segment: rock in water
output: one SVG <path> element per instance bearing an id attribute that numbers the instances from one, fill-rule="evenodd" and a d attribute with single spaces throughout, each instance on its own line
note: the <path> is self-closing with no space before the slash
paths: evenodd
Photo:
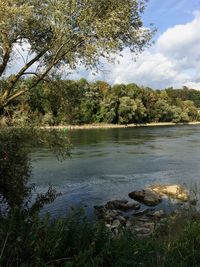
<path id="1" fill-rule="evenodd" d="M 129 197 L 135 200 L 148 206 L 155 206 L 161 202 L 162 200 L 161 195 L 149 189 L 144 189 L 146 190 L 134 191 L 130 193 L 129 192 Z"/>
<path id="2" fill-rule="evenodd" d="M 186 189 L 179 185 L 173 184 L 175 185 L 154 185 L 149 188 L 155 192 L 161 194 L 167 195 L 169 197 L 183 201 L 188 201 L 189 199 L 189 193 Z"/>
<path id="3" fill-rule="evenodd" d="M 139 204 L 134 202 L 132 203 L 128 203 L 128 201 L 122 200 L 112 200 L 114 201 L 110 201 L 104 206 L 108 209 L 117 209 L 123 211 L 137 210 L 140 209 L 140 205 Z"/>
<path id="4" fill-rule="evenodd" d="M 136 216 L 141 216 L 149 213 L 150 211 L 150 209 L 148 208 L 146 208 L 137 212 L 135 212 L 131 215 Z"/>

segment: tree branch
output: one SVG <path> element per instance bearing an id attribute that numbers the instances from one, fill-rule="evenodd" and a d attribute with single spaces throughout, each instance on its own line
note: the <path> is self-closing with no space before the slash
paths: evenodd
<path id="1" fill-rule="evenodd" d="M 24 66 L 12 79 L 10 83 L 11 84 L 11 88 L 13 88 L 16 83 L 28 68 L 30 67 L 43 56 L 46 52 L 46 50 L 42 51 L 31 60 L 27 63 Z"/>
<path id="2" fill-rule="evenodd" d="M 1 77 L 6 68 L 10 57 L 11 51 L 11 45 L 6 35 L 7 34 L 2 34 L 3 38 L 3 51 L 4 49 L 3 53 L 4 51 L 3 57 L 2 64 L 0 64 L 0 77 Z"/>
<path id="3" fill-rule="evenodd" d="M 44 55 L 46 51 L 42 51 L 26 64 L 24 66 L 13 78 L 12 76 L 12 79 L 9 84 L 0 100 L 1 104 L 1 105 L 5 105 L 3 103 L 8 101 L 5 99 L 9 98 L 11 92 L 17 82 L 27 69 L 31 66 L 37 61 Z"/>
<path id="4" fill-rule="evenodd" d="M 70 48 L 59 56 L 59 54 L 64 46 L 64 44 L 60 46 L 58 50 L 56 52 L 53 58 L 51 63 L 47 69 L 40 75 L 38 75 L 40 74 L 34 75 L 38 77 L 29 88 L 25 88 L 15 93 L 9 97 L 8 96 L 6 100 L 3 104 L 3 102 L 1 102 L 1 106 L 4 107 L 8 105 L 8 103 L 12 101 L 16 98 L 28 91 L 29 91 L 40 83 L 44 78 L 56 64 L 66 56 L 69 52 L 74 50 L 77 46 L 81 45 L 81 44 L 86 40 L 82 39 L 76 43 L 73 47 L 74 48 Z M 20 76 L 20 77 L 26 73 L 24 70 L 23 72 Z M 24 66 L 23 71 L 25 68 Z"/>

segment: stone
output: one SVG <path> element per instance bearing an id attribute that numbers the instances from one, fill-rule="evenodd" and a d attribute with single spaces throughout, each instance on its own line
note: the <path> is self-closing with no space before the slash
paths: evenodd
<path id="1" fill-rule="evenodd" d="M 153 232 L 155 228 L 155 224 L 152 222 L 139 222 L 141 223 L 137 223 L 134 227 L 135 232 L 138 234 L 145 235 L 153 233 Z"/>
<path id="2" fill-rule="evenodd" d="M 152 231 L 148 228 L 144 227 L 135 227 L 134 229 L 136 233 L 144 235 L 142 234 L 150 234 L 151 232 Z"/>
<path id="3" fill-rule="evenodd" d="M 118 215 L 120 216 L 118 216 L 115 218 L 121 222 L 121 223 L 125 223 L 126 221 L 126 219 L 122 216 Z"/>
<path id="4" fill-rule="evenodd" d="M 152 232 L 153 232 L 155 228 L 155 224 L 152 222 L 146 222 L 142 225 L 147 228 Z"/>
<path id="5" fill-rule="evenodd" d="M 189 194 L 188 190 L 187 190 L 183 187 L 179 185 L 175 184 L 171 185 L 154 185 L 150 187 L 150 189 L 157 193 L 167 195 L 169 197 L 183 201 L 185 201 L 184 202 L 189 200 Z"/>
<path id="6" fill-rule="evenodd" d="M 136 202 L 128 203 L 128 201 L 124 200 L 113 200 L 115 201 L 110 201 L 104 206 L 108 209 L 117 209 L 123 211 L 128 211 L 136 209 L 134 210 L 136 210 L 140 208 L 140 207 L 139 203 Z"/>
<path id="7" fill-rule="evenodd" d="M 94 206 L 95 210 L 95 214 L 99 220 L 103 220 L 107 222 L 110 222 L 114 220 L 117 216 L 122 215 L 122 212 L 115 210 L 110 210 L 106 208 L 104 207 L 106 206 Z"/>
<path id="8" fill-rule="evenodd" d="M 116 200 L 108 201 L 105 206 L 106 208 L 111 209 L 116 209 L 116 207 L 120 204 L 124 204 L 128 203 L 128 200 L 123 199 L 121 200 Z"/>
<path id="9" fill-rule="evenodd" d="M 148 213 L 150 210 L 149 208 L 146 208 L 140 211 L 136 212 L 135 212 L 131 215 L 135 216 L 141 216 Z"/>
<path id="10" fill-rule="evenodd" d="M 117 228 L 121 226 L 120 221 L 116 219 L 117 220 L 114 220 L 112 224 L 112 228 Z"/>
<path id="11" fill-rule="evenodd" d="M 105 224 L 106 227 L 110 229 L 111 229 L 112 226 L 109 224 Z"/>
<path id="12" fill-rule="evenodd" d="M 126 204 L 119 204 L 117 208 L 122 211 L 125 211 L 136 210 L 140 209 L 140 204 L 136 203 L 128 203 Z"/>
<path id="13" fill-rule="evenodd" d="M 190 199 L 189 201 L 190 205 L 194 205 L 193 206 L 197 205 L 197 200 L 195 199 Z"/>
<path id="14" fill-rule="evenodd" d="M 121 216 L 121 212 L 119 212 L 115 210 L 106 210 L 103 215 L 102 218 L 104 221 L 109 222 L 109 223 L 113 221 L 119 216 Z"/>
<path id="15" fill-rule="evenodd" d="M 137 221 L 142 222 L 149 222 L 149 218 L 147 218 L 143 216 L 138 218 L 137 217 Z"/>
<path id="16" fill-rule="evenodd" d="M 96 215 L 98 219 L 103 219 L 105 215 L 106 210 L 104 206 L 94 206 L 95 211 L 95 215 Z"/>
<path id="17" fill-rule="evenodd" d="M 165 214 L 166 213 L 162 210 L 159 210 L 155 211 L 151 213 L 147 214 L 149 216 L 158 218 L 162 218 Z"/>
<path id="18" fill-rule="evenodd" d="M 114 235 L 117 236 L 119 232 L 117 228 L 116 227 L 113 231 Z"/>
<path id="19" fill-rule="evenodd" d="M 126 223 L 126 227 L 131 227 L 132 225 L 131 221 L 127 221 Z"/>
<path id="20" fill-rule="evenodd" d="M 153 214 L 153 216 L 160 218 L 164 216 L 165 214 L 166 213 L 162 210 L 157 210 L 159 211 L 155 211 Z"/>
<path id="21" fill-rule="evenodd" d="M 135 200 L 148 206 L 155 206 L 159 204 L 162 200 L 161 196 L 157 193 L 149 189 L 144 189 L 146 190 L 134 191 L 130 193 L 129 192 L 129 197 Z"/>

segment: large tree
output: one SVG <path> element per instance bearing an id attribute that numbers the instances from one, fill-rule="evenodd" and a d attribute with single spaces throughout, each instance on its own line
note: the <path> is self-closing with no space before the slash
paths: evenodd
<path id="1" fill-rule="evenodd" d="M 144 10 L 146 0 L 37 0 L 0 0 L 0 104 L 0 108 L 5 107 L 18 97 L 26 92 L 31 90 L 48 75 L 57 70 L 64 64 L 69 68 L 76 68 L 80 63 L 86 67 L 98 68 L 100 60 L 104 58 L 110 60 L 118 53 L 127 47 L 134 53 L 141 52 L 150 42 L 152 34 L 152 30 L 143 27 L 141 16 Z M 16 61 L 16 56 L 17 52 L 21 54 L 24 63 L 22 67 Z M 31 83 L 22 82 L 26 77 L 32 75 L 34 77 Z M 15 71 L 13 75 L 8 75 L 10 66 Z M 24 49 L 26 52 L 26 57 L 20 51 Z"/>

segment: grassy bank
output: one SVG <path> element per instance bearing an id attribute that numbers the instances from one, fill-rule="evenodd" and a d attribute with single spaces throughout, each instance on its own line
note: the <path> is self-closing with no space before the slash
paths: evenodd
<path id="1" fill-rule="evenodd" d="M 21 213 L 14 211 L 6 218 L 1 218 L 0 225 L 0 266 L 42 266 L 69 266 L 98 267 L 102 266 L 109 267 L 145 266 L 149 267 L 174 266 L 181 266 L 185 267 L 194 266 L 200 266 L 200 223 L 198 214 L 187 215 L 187 213 L 174 216 L 168 218 L 163 226 L 150 236 L 137 236 L 132 229 L 123 230 L 116 236 L 112 236 L 101 223 L 90 223 L 78 213 L 74 214 L 67 218 L 58 219 L 51 224 L 48 217 L 41 220 L 38 216 L 30 217 L 25 216 Z"/>

